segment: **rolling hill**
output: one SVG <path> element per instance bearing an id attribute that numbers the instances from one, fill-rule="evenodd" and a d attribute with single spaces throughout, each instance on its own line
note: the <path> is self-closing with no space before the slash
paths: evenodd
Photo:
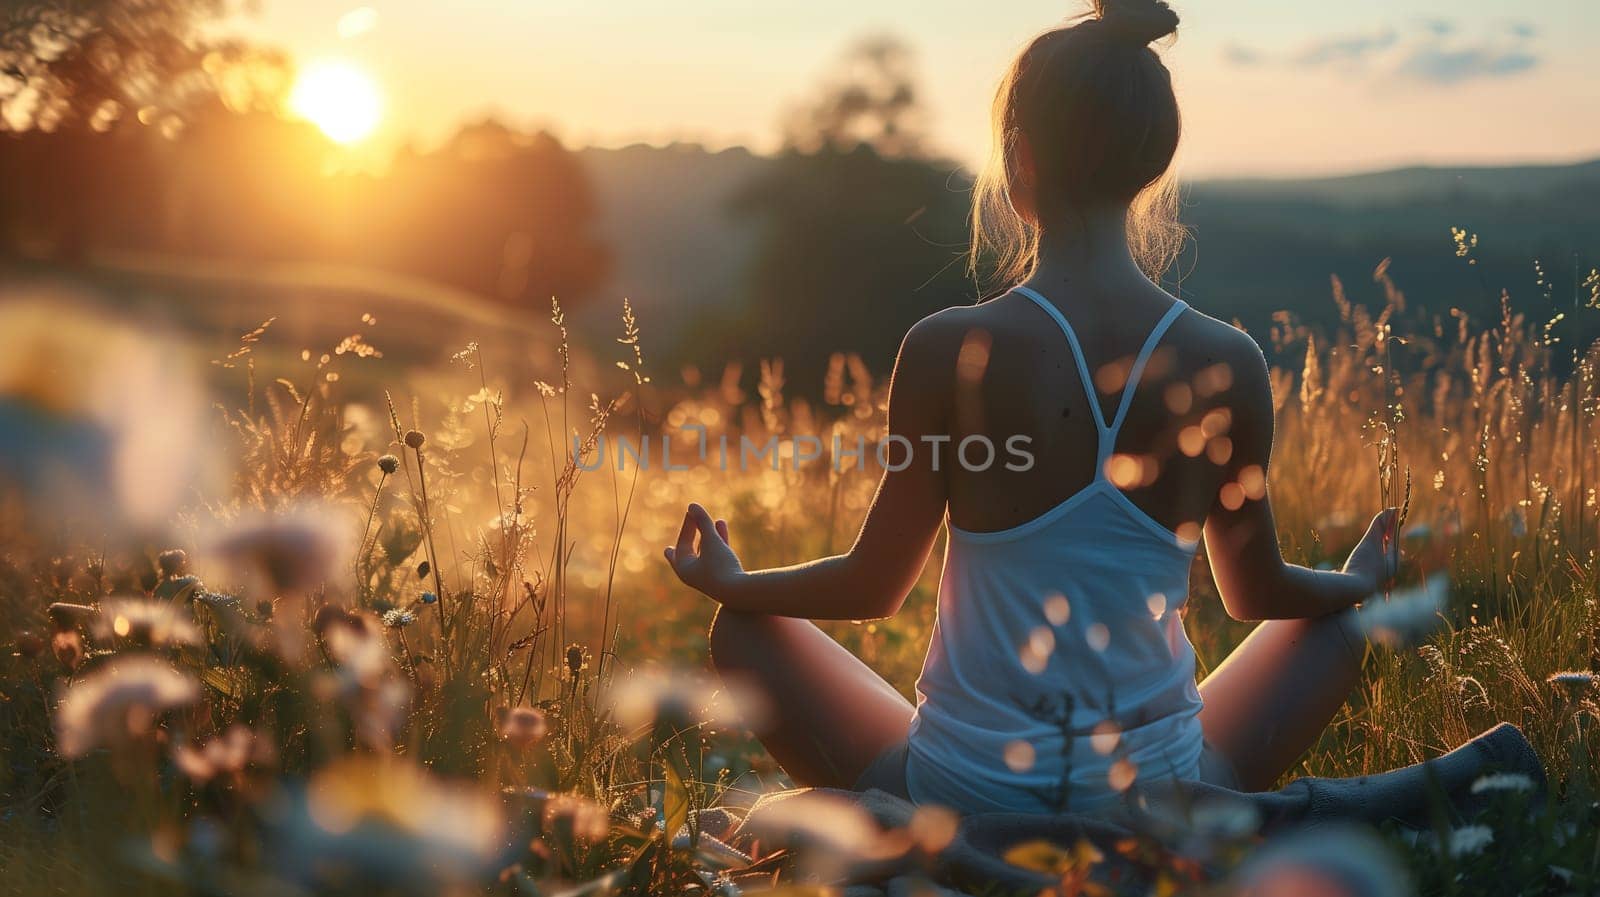
<path id="1" fill-rule="evenodd" d="M 1390 258 L 1390 272 L 1419 314 L 1441 314 L 1456 306 L 1476 315 L 1497 314 L 1501 287 L 1533 315 L 1542 313 L 1536 302 L 1570 309 L 1581 276 L 1600 262 L 1600 160 L 1570 165 L 1466 168 L 1410 168 L 1327 178 L 1200 181 L 1187 186 L 1184 219 L 1193 231 L 1191 247 L 1176 269 L 1178 290 L 1207 311 L 1260 331 L 1281 308 L 1313 322 L 1332 322 L 1329 277 L 1340 276 L 1356 301 L 1382 301 L 1369 279 L 1377 264 Z M 604 301 L 587 303 L 596 328 L 608 328 L 618 297 L 630 295 L 658 351 L 668 358 L 695 325 L 739 305 L 745 268 L 756 241 L 727 211 L 731 196 L 774 161 L 739 149 L 713 153 L 690 145 L 582 151 L 602 206 L 600 229 L 615 253 L 616 267 Z M 1451 228 L 1459 227 L 1480 236 L 1475 267 L 1456 257 Z M 1535 260 L 1543 264 L 1551 292 L 1536 285 Z"/>

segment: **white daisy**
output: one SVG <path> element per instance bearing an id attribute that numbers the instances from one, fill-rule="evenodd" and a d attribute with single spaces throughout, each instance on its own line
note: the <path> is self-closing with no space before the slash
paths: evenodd
<path id="1" fill-rule="evenodd" d="M 1479 778 L 1471 785 L 1471 793 L 1476 794 L 1497 791 L 1520 792 L 1532 791 L 1535 787 L 1535 783 L 1529 776 L 1518 773 L 1494 773 Z"/>

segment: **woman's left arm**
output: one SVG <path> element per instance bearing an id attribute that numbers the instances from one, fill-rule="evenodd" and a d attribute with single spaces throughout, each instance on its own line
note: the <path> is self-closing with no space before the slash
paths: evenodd
<path id="1" fill-rule="evenodd" d="M 921 575 L 943 521 L 947 495 L 937 441 L 925 439 L 945 432 L 955 353 L 949 349 L 950 328 L 934 316 L 911 328 L 903 342 L 891 380 L 888 416 L 889 433 L 904 439 L 892 441 L 886 451 L 888 463 L 855 544 L 844 554 L 790 567 L 745 572 L 729 544 L 727 526 L 696 503 L 689 506 L 676 546 L 665 549 L 664 554 L 681 581 L 736 611 L 819 620 L 861 620 L 894 616 Z M 878 458 L 868 446 L 868 464 Z"/>

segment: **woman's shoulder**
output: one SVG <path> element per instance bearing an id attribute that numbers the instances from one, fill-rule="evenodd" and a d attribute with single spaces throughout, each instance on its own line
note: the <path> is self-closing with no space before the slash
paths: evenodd
<path id="1" fill-rule="evenodd" d="M 924 317 L 909 329 L 902 342 L 901 357 L 914 353 L 924 356 L 937 356 L 959 352 L 961 345 L 977 333 L 987 332 L 992 325 L 992 314 L 982 305 L 948 307 Z"/>
<path id="2" fill-rule="evenodd" d="M 1216 403 L 1227 406 L 1233 415 L 1237 426 L 1247 422 L 1266 423 L 1273 416 L 1272 377 L 1268 361 L 1260 344 L 1243 328 L 1191 308 L 1174 343 L 1185 358 L 1179 366 L 1190 371 L 1193 381 L 1212 383 Z"/>
<path id="3" fill-rule="evenodd" d="M 1182 322 L 1181 345 L 1198 353 L 1211 357 L 1214 362 L 1223 362 L 1242 369 L 1241 373 L 1258 370 L 1265 374 L 1267 361 L 1260 344 L 1237 324 L 1226 322 L 1191 306 Z"/>

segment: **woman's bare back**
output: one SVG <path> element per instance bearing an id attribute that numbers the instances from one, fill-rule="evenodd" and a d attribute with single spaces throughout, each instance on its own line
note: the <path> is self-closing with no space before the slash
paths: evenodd
<path id="1" fill-rule="evenodd" d="M 951 440 L 940 463 L 947 476 L 950 520 L 961 529 L 984 532 L 1009 529 L 1040 516 L 1090 484 L 1096 474 L 1097 433 L 1094 413 L 1068 340 L 1049 314 L 1026 296 L 1013 292 L 977 306 L 939 314 L 953 374 L 947 385 Z M 1232 442 L 1236 429 L 1258 429 L 1271 410 L 1259 348 L 1236 329 L 1191 309 L 1177 318 L 1151 355 L 1139 380 L 1106 475 L 1157 523 L 1194 542 L 1223 485 L 1236 481 Z M 1153 329 L 1176 301 L 1146 281 L 1114 296 L 1090 288 L 1073 295 L 1063 286 L 1038 290 L 1062 313 L 1080 340 L 1104 421 L 1113 421 L 1135 359 Z M 999 463 L 981 471 L 957 462 L 956 446 L 975 434 L 1001 445 L 1016 435 L 1026 436 L 1033 462 L 1030 470 L 1016 472 Z"/>

